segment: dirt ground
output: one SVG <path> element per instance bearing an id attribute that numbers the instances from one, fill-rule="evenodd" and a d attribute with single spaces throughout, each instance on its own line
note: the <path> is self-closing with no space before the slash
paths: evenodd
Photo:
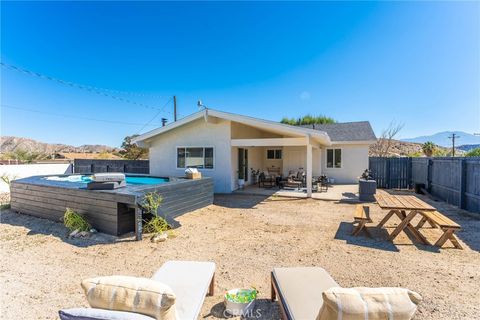
<path id="1" fill-rule="evenodd" d="M 480 312 L 480 219 L 445 203 L 426 200 L 464 227 L 458 235 L 464 250 L 449 248 L 438 250 L 433 247 L 413 243 L 409 237 L 403 233 L 392 243 L 386 240 L 386 230 L 373 230 L 374 239 L 350 236 L 354 204 L 305 199 L 267 198 L 243 195 L 217 195 L 214 205 L 183 215 L 177 219 L 181 226 L 175 230 L 177 236 L 162 243 L 155 244 L 146 239 L 138 243 L 130 238 L 117 239 L 100 233 L 88 240 L 66 238 L 66 231 L 62 224 L 6 211 L 2 212 L 0 231 L 1 262 L 0 266 L 1 292 L 1 319 L 56 319 L 58 308 L 88 306 L 80 285 L 80 280 L 90 277 L 116 274 L 149 277 L 167 260 L 213 260 L 217 266 L 215 296 L 206 298 L 202 312 L 202 318 L 213 319 L 223 317 L 222 295 L 226 289 L 253 285 L 261 291 L 257 305 L 262 319 L 279 319 L 278 305 L 268 300 L 270 293 L 269 274 L 274 266 L 320 266 L 328 270 L 341 286 L 396 286 L 405 287 L 420 293 L 423 299 L 415 319 L 477 319 Z M 378 206 L 371 204 L 373 220 L 377 222 L 384 216 Z M 438 230 L 426 228 L 423 232 L 431 241 L 439 236 Z"/>

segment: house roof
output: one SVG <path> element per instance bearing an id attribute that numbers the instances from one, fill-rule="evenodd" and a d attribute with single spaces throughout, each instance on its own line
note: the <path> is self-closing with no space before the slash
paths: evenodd
<path id="1" fill-rule="evenodd" d="M 332 142 L 371 142 L 376 141 L 376 137 L 374 132 L 369 122 L 367 121 L 362 121 L 358 122 L 354 122 L 338 123 L 326 124 L 304 125 L 300 127 L 322 131 L 326 132 L 329 136 Z"/>
<path id="2" fill-rule="evenodd" d="M 241 123 L 280 134 L 287 134 L 297 136 L 310 136 L 310 137 L 323 145 L 331 145 L 331 140 L 327 133 L 317 129 L 306 128 L 284 124 L 278 122 L 256 118 L 210 109 L 204 109 L 163 127 L 158 128 L 145 133 L 133 139 L 133 143 L 142 143 L 156 136 L 164 133 L 198 119 L 203 118 L 214 117 Z"/>

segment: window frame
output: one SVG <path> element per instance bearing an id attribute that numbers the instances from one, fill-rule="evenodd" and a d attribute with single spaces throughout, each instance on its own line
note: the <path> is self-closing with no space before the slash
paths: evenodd
<path id="1" fill-rule="evenodd" d="M 282 160 L 283 158 L 283 149 L 279 148 L 268 148 L 267 147 L 265 157 L 266 155 L 266 160 Z M 273 151 L 273 158 L 269 158 L 268 156 L 268 152 L 270 151 Z M 281 157 L 279 158 L 275 157 L 277 156 L 277 151 L 281 151 L 280 152 Z"/>
<path id="2" fill-rule="evenodd" d="M 216 164 L 216 156 L 215 147 L 213 146 L 176 146 L 175 149 L 175 166 L 177 170 L 184 170 L 188 168 L 190 168 L 186 166 L 186 161 L 185 162 L 185 167 L 178 167 L 178 149 L 185 149 L 185 155 L 186 153 L 186 149 L 189 148 L 203 148 L 203 168 L 196 168 L 199 170 L 204 170 L 211 171 L 215 170 Z M 205 168 L 205 149 L 210 147 L 213 151 L 213 168 Z M 186 160 L 186 156 L 185 159 Z"/>
<path id="3" fill-rule="evenodd" d="M 325 168 L 328 169 L 342 169 L 343 167 L 343 148 L 326 148 L 325 151 Z M 335 164 L 335 158 L 336 158 L 335 154 L 335 150 L 340 150 L 340 167 L 336 167 Z M 328 164 L 328 150 L 332 150 L 333 154 L 333 160 L 332 167 L 329 167 Z"/>

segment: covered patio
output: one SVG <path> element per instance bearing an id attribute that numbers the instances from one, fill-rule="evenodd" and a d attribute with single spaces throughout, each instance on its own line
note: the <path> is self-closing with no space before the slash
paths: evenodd
<path id="1" fill-rule="evenodd" d="M 273 191 L 259 189 L 253 176 L 252 171 L 266 172 L 267 176 L 272 174 L 286 178 L 292 172 L 303 172 L 306 182 L 302 191 L 295 192 L 296 196 L 307 197 L 312 197 L 313 191 L 313 178 L 322 174 L 321 166 L 322 162 L 322 148 L 331 145 L 330 137 L 322 131 L 286 126 L 271 125 L 264 123 L 260 125 L 253 123 L 249 125 L 233 122 L 231 135 L 232 159 L 233 169 L 232 178 L 233 189 L 242 189 L 238 183 L 238 179 L 245 179 L 245 189 L 260 194 L 269 194 Z M 283 189 L 282 194 L 295 194 Z"/>
<path id="2" fill-rule="evenodd" d="M 327 191 L 317 192 L 312 192 L 311 197 L 312 199 L 329 201 L 358 202 L 358 184 L 336 184 L 329 186 Z M 280 189 L 278 187 L 266 188 L 261 188 L 256 185 L 248 185 L 242 189 L 238 189 L 233 193 L 237 194 L 263 196 L 273 196 L 295 198 L 307 198 L 307 192 L 304 187 L 298 190 Z"/>

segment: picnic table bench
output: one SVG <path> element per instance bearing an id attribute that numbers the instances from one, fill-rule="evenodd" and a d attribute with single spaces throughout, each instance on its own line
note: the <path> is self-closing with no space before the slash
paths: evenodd
<path id="1" fill-rule="evenodd" d="M 388 209 L 389 211 L 377 226 L 381 227 L 395 214 L 401 221 L 390 235 L 388 240 L 394 240 L 400 232 L 408 230 L 417 240 L 425 244 L 431 244 L 422 233 L 418 230 L 427 222 L 433 227 L 439 227 L 443 232 L 442 236 L 436 241 L 435 245 L 440 247 L 449 239 L 456 248 L 463 249 L 453 233 L 461 229 L 460 225 L 440 213 L 433 207 L 416 197 L 411 195 L 392 195 L 380 190 L 375 196 L 378 204 L 382 209 Z M 423 215 L 420 221 L 415 228 L 411 223 L 412 219 L 418 214 Z M 408 215 L 406 210 L 409 210 Z"/>
<path id="2" fill-rule="evenodd" d="M 356 236 L 362 231 L 363 231 L 370 237 L 372 236 L 366 227 L 366 223 L 371 223 L 372 221 L 370 217 L 369 207 L 368 206 L 356 205 L 356 208 L 354 216 L 354 222 L 359 224 L 353 229 L 352 236 Z"/>
<path id="3" fill-rule="evenodd" d="M 437 227 L 438 225 L 443 232 L 442 236 L 436 241 L 435 246 L 442 247 L 444 243 L 448 240 L 458 249 L 463 249 L 463 248 L 454 234 L 457 231 L 461 229 L 461 226 L 455 222 L 444 215 L 437 211 L 430 211 L 421 214 L 424 215 L 415 228 L 418 230 L 420 228 L 428 221 L 432 226 Z"/>

